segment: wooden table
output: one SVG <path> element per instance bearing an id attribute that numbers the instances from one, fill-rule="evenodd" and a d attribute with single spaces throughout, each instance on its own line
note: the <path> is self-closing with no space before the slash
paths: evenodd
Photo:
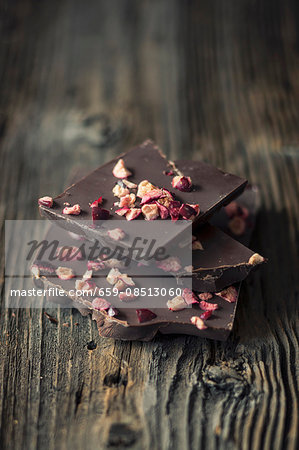
<path id="1" fill-rule="evenodd" d="M 199 449 L 295 449 L 298 438 L 298 404 L 296 400 L 296 357 L 298 353 L 296 303 L 298 299 L 298 262 L 296 255 L 298 215 L 299 83 L 298 3 L 294 0 L 268 1 L 234 0 L 230 1 L 212 0 L 193 1 L 123 0 L 2 0 L 1 5 L 1 107 L 0 111 L 1 153 L 1 219 L 38 219 L 36 198 L 61 192 L 73 170 L 90 170 L 148 137 L 154 138 L 171 159 L 185 158 L 202 159 L 245 177 L 261 186 L 262 206 L 251 247 L 269 258 L 269 263 L 244 284 L 233 334 L 226 344 L 182 336 L 158 337 L 151 343 L 119 342 L 98 337 L 95 323 L 71 309 L 46 310 L 59 321 L 53 324 L 40 309 L 1 310 L 0 335 L 0 412 L 1 418 L 0 447 L 4 449 Z M 98 346 L 89 351 L 87 345 L 92 339 Z"/>

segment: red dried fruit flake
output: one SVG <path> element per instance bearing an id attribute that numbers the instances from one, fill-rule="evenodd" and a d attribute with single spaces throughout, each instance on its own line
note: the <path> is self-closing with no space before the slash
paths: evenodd
<path id="1" fill-rule="evenodd" d="M 233 286 L 231 286 L 225 289 L 220 292 L 216 293 L 216 295 L 231 303 L 232 303 L 236 302 L 238 295 L 236 288 Z"/>
<path id="2" fill-rule="evenodd" d="M 92 208 L 97 207 L 102 204 L 103 201 L 102 196 L 100 197 L 96 200 L 90 204 L 91 209 Z"/>
<path id="3" fill-rule="evenodd" d="M 148 309 L 136 309 L 136 312 L 139 323 L 143 323 L 152 320 L 157 317 L 155 313 Z"/>
<path id="4" fill-rule="evenodd" d="M 120 199 L 119 206 L 122 208 L 129 208 L 133 206 L 136 200 L 136 198 L 135 194 L 132 193 L 121 197 Z"/>
<path id="5" fill-rule="evenodd" d="M 95 297 L 92 302 L 92 306 L 94 309 L 102 311 L 105 310 L 109 309 L 111 306 L 111 304 L 105 299 L 99 297 Z"/>
<path id="6" fill-rule="evenodd" d="M 142 206 L 141 210 L 145 218 L 145 220 L 154 220 L 158 218 L 159 216 L 159 212 L 158 207 L 156 203 L 152 203 L 154 204 L 146 204 Z"/>
<path id="7" fill-rule="evenodd" d="M 119 278 L 122 274 L 120 272 L 117 268 L 111 268 L 111 269 L 108 274 L 106 278 L 109 284 L 113 285 L 117 282 Z"/>
<path id="8" fill-rule="evenodd" d="M 198 303 L 198 299 L 196 295 L 191 289 L 185 288 L 183 291 L 182 296 L 186 303 L 189 305 L 196 303 Z"/>
<path id="9" fill-rule="evenodd" d="M 177 189 L 183 192 L 187 192 L 191 190 L 192 184 L 191 178 L 190 177 L 180 176 L 175 176 L 172 180 L 172 186 Z"/>
<path id="10" fill-rule="evenodd" d="M 175 221 L 179 219 L 180 212 L 179 214 L 179 212 L 181 205 L 179 201 L 170 201 L 169 206 L 169 213 L 172 220 Z"/>
<path id="11" fill-rule="evenodd" d="M 158 189 L 147 180 L 142 180 L 138 185 L 137 197 L 142 198 L 148 193 L 153 190 L 154 190 Z"/>
<path id="12" fill-rule="evenodd" d="M 141 213 L 141 209 L 139 208 L 131 208 L 126 214 L 126 220 L 130 221 L 136 219 Z"/>
<path id="13" fill-rule="evenodd" d="M 248 262 L 248 264 L 255 266 L 256 265 L 264 262 L 265 260 L 266 259 L 259 254 L 258 253 L 254 253 L 250 258 Z"/>
<path id="14" fill-rule="evenodd" d="M 66 246 L 62 247 L 58 247 L 55 253 L 55 257 L 60 261 L 71 261 L 82 260 L 83 256 L 80 248 L 75 246 Z"/>
<path id="15" fill-rule="evenodd" d="M 93 273 L 93 271 L 91 270 L 86 270 L 88 271 L 84 271 L 86 272 L 84 273 L 82 278 L 85 280 L 91 280 Z"/>
<path id="16" fill-rule="evenodd" d="M 116 229 L 108 230 L 107 232 L 108 236 L 115 241 L 120 241 L 124 239 L 126 235 L 124 231 L 120 228 L 114 228 Z"/>
<path id="17" fill-rule="evenodd" d="M 187 304 L 182 296 L 177 296 L 172 299 L 168 301 L 167 302 L 167 306 L 169 310 L 173 311 L 177 311 L 185 309 L 187 306 Z"/>
<path id="18" fill-rule="evenodd" d="M 31 269 L 31 273 L 35 276 L 33 277 L 38 278 L 41 276 L 50 276 L 54 274 L 56 269 L 54 266 L 47 262 L 43 261 L 34 261 L 36 262 L 32 264 Z"/>
<path id="19" fill-rule="evenodd" d="M 68 280 L 75 277 L 75 274 L 71 268 L 65 267 L 59 267 L 56 269 L 56 273 L 58 277 L 59 278 L 63 280 Z"/>
<path id="20" fill-rule="evenodd" d="M 217 303 L 210 303 L 203 300 L 199 303 L 200 308 L 205 311 L 215 311 L 219 307 Z"/>
<path id="21" fill-rule="evenodd" d="M 157 201 L 155 202 L 158 208 L 159 214 L 162 220 L 164 220 L 168 218 L 169 214 L 168 208 L 159 202 Z"/>
<path id="22" fill-rule="evenodd" d="M 197 214 L 196 210 L 190 205 L 188 204 L 182 204 L 179 210 L 179 213 L 184 219 L 189 220 L 194 220 Z"/>
<path id="23" fill-rule="evenodd" d="M 141 205 L 147 204 L 148 203 L 159 199 L 163 197 L 167 196 L 166 191 L 165 193 L 163 189 L 154 189 L 144 195 L 141 200 Z"/>
<path id="24" fill-rule="evenodd" d="M 163 173 L 164 175 L 169 176 L 173 176 L 174 174 L 175 173 L 171 170 L 168 171 L 164 170 Z"/>
<path id="25" fill-rule="evenodd" d="M 199 317 L 203 320 L 206 320 L 210 318 L 212 314 L 212 311 L 207 311 L 203 312 Z"/>
<path id="26" fill-rule="evenodd" d="M 208 328 L 200 317 L 196 316 L 194 316 L 190 318 L 191 323 L 196 326 L 199 330 L 203 330 Z"/>
<path id="27" fill-rule="evenodd" d="M 129 294 L 125 292 L 120 292 L 118 297 L 119 297 L 120 302 L 121 301 L 128 302 L 135 300 L 137 298 L 133 293 Z"/>
<path id="28" fill-rule="evenodd" d="M 161 261 L 157 261 L 156 263 L 158 268 L 166 272 L 178 272 L 182 267 L 181 263 L 179 258 L 175 256 L 171 256 Z"/>
<path id="29" fill-rule="evenodd" d="M 109 219 L 110 215 L 110 212 L 107 210 L 99 206 L 98 207 L 94 206 L 96 207 L 92 207 L 92 217 L 93 221 L 104 220 L 105 220 Z"/>
<path id="30" fill-rule="evenodd" d="M 65 207 L 62 212 L 62 214 L 69 215 L 79 215 L 81 213 L 81 209 L 79 204 L 76 204 L 70 207 Z"/>
<path id="31" fill-rule="evenodd" d="M 125 208 L 121 208 L 115 211 L 116 214 L 122 216 L 126 215 L 130 210 L 130 208 L 126 207 Z"/>
<path id="32" fill-rule="evenodd" d="M 128 188 L 125 188 L 121 186 L 118 184 L 116 184 L 113 189 L 112 191 L 115 197 L 116 197 L 120 198 L 129 194 L 130 192 Z"/>
<path id="33" fill-rule="evenodd" d="M 229 221 L 228 226 L 229 230 L 235 235 L 237 236 L 241 236 L 245 232 L 246 228 L 246 222 L 243 218 L 239 216 L 235 216 Z"/>
<path id="34" fill-rule="evenodd" d="M 88 260 L 87 267 L 88 270 L 92 270 L 96 271 L 103 270 L 106 266 L 105 262 L 97 260 Z"/>
<path id="35" fill-rule="evenodd" d="M 53 198 L 48 196 L 43 196 L 45 197 L 42 197 L 38 199 L 38 203 L 39 205 L 51 208 L 53 205 Z"/>
<path id="36" fill-rule="evenodd" d="M 213 296 L 213 294 L 208 292 L 203 292 L 205 293 L 200 293 L 198 296 L 200 299 L 206 301 L 212 298 Z"/>
<path id="37" fill-rule="evenodd" d="M 123 179 L 123 184 L 124 184 L 130 189 L 135 189 L 137 188 L 137 184 L 136 184 L 125 179 Z"/>
<path id="38" fill-rule="evenodd" d="M 114 167 L 112 172 L 115 177 L 121 179 L 126 178 L 132 175 L 132 174 L 125 166 L 123 159 L 119 159 L 119 160 Z"/>

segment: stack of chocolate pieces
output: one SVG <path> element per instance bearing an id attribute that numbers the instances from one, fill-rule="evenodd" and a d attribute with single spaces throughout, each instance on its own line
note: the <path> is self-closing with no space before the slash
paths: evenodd
<path id="1" fill-rule="evenodd" d="M 64 228 L 63 243 L 57 250 L 58 258 L 53 261 L 36 259 L 31 269 L 36 283 L 61 289 L 66 293 L 72 305 L 78 308 L 83 315 L 91 313 L 96 322 L 101 336 L 129 340 L 150 340 L 159 332 L 163 334 L 187 334 L 225 341 L 232 329 L 241 283 L 254 268 L 265 261 L 263 257 L 247 248 L 254 225 L 259 202 L 257 189 L 247 186 L 247 181 L 237 176 L 225 173 L 210 165 L 201 162 L 187 161 L 169 162 L 155 144 L 150 140 L 100 167 L 67 189 L 56 198 L 46 197 L 39 199 L 40 215 L 55 221 L 46 238 L 51 241 L 57 236 L 57 224 Z M 164 284 L 163 276 L 156 278 L 148 276 L 150 270 L 147 265 L 132 261 L 133 272 L 124 267 L 122 259 L 103 255 L 87 259 L 82 254 L 82 242 L 92 242 L 103 237 L 102 228 L 96 224 L 105 222 L 109 225 L 105 232 L 111 245 L 129 245 L 124 224 L 149 221 L 192 222 L 192 264 L 187 266 L 177 257 L 171 256 L 160 263 L 159 270 L 173 280 L 178 288 L 172 297 L 157 294 L 154 302 L 147 296 L 139 296 L 133 288 L 138 285 L 138 290 L 150 294 L 155 287 L 157 293 L 162 292 Z M 180 247 L 179 226 L 175 237 L 176 227 L 169 227 L 170 232 L 162 237 Z M 188 276 L 192 283 L 192 290 L 184 284 Z M 76 291 L 89 291 L 87 295 L 77 295 Z M 113 296 L 104 295 L 112 289 Z M 153 226 L 153 233 L 160 228 Z"/>

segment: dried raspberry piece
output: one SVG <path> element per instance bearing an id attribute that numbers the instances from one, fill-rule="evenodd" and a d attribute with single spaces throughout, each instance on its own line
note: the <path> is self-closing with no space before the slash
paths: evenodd
<path id="1" fill-rule="evenodd" d="M 166 193 L 162 190 L 164 189 L 154 189 L 142 196 L 141 205 L 142 205 L 146 204 L 150 202 L 154 201 L 166 196 Z"/>
<path id="2" fill-rule="evenodd" d="M 105 220 L 109 219 L 110 215 L 110 212 L 107 210 L 99 206 L 98 207 L 94 206 L 96 207 L 92 207 L 92 217 L 93 221 L 104 220 Z"/>
<path id="3" fill-rule="evenodd" d="M 123 159 L 119 159 L 119 160 L 114 167 L 112 172 L 115 177 L 121 179 L 126 178 L 132 175 L 132 174 L 125 166 Z"/>
<path id="4" fill-rule="evenodd" d="M 71 268 L 65 267 L 59 267 L 56 269 L 56 273 L 58 277 L 59 278 L 63 280 L 68 280 L 75 277 L 75 274 Z"/>
<path id="5" fill-rule="evenodd" d="M 129 302 L 135 300 L 137 297 L 133 294 L 128 294 L 125 292 L 120 292 L 119 295 L 119 299 L 120 301 Z"/>
<path id="6" fill-rule="evenodd" d="M 167 302 L 167 307 L 172 311 L 177 311 L 185 309 L 187 306 L 187 304 L 182 296 L 177 296 L 172 299 L 168 301 Z"/>
<path id="7" fill-rule="evenodd" d="M 113 317 L 118 315 L 119 313 L 119 312 L 116 308 L 112 307 L 110 307 L 107 312 L 109 317 Z"/>
<path id="8" fill-rule="evenodd" d="M 164 170 L 163 173 L 164 175 L 169 176 L 173 176 L 174 174 L 175 173 L 171 170 L 168 171 Z"/>
<path id="9" fill-rule="evenodd" d="M 83 280 L 91 280 L 93 273 L 93 271 L 91 270 L 87 270 L 83 275 Z"/>
<path id="10" fill-rule="evenodd" d="M 256 253 L 254 253 L 250 258 L 248 262 L 248 264 L 255 266 L 256 265 L 264 262 L 265 261 L 265 257 L 264 259 L 260 254 Z"/>
<path id="11" fill-rule="evenodd" d="M 141 209 L 139 208 L 131 208 L 126 214 L 126 220 L 130 221 L 136 219 L 141 213 Z"/>
<path id="12" fill-rule="evenodd" d="M 88 270 L 95 270 L 93 271 L 103 270 L 106 266 L 105 262 L 97 260 L 88 260 L 87 267 Z"/>
<path id="13" fill-rule="evenodd" d="M 200 308 L 205 311 L 213 311 L 219 308 L 217 303 L 210 303 L 203 300 L 199 303 Z"/>
<path id="14" fill-rule="evenodd" d="M 131 277 L 130 277 L 126 274 L 120 274 L 119 279 L 123 281 L 127 286 L 135 286 L 135 283 Z"/>
<path id="15" fill-rule="evenodd" d="M 136 196 L 142 198 L 146 194 L 153 190 L 158 189 L 147 180 L 142 180 L 138 185 L 138 190 Z"/>
<path id="16" fill-rule="evenodd" d="M 172 180 L 172 186 L 177 189 L 183 192 L 187 192 L 191 190 L 192 184 L 191 178 L 190 177 L 180 176 L 175 176 Z"/>
<path id="17" fill-rule="evenodd" d="M 155 202 L 158 208 L 159 212 L 159 214 L 162 220 L 164 220 L 168 218 L 169 214 L 168 208 L 159 202 L 157 201 Z"/>
<path id="18" fill-rule="evenodd" d="M 124 261 L 119 260 L 114 258 L 109 258 L 111 259 L 106 259 L 105 263 L 104 261 L 105 267 L 110 268 L 120 268 L 124 266 Z"/>
<path id="19" fill-rule="evenodd" d="M 39 205 L 51 208 L 53 205 L 53 198 L 48 196 L 43 196 L 45 197 L 42 197 L 38 199 L 38 203 Z"/>
<path id="20" fill-rule="evenodd" d="M 123 179 L 122 181 L 124 185 L 128 187 L 130 189 L 135 189 L 137 188 L 137 184 L 134 183 L 127 180 L 128 179 Z"/>
<path id="21" fill-rule="evenodd" d="M 141 323 L 149 321 L 157 317 L 155 313 L 148 309 L 136 309 L 136 312 L 139 323 Z"/>
<path id="22" fill-rule="evenodd" d="M 71 261 L 82 260 L 83 256 L 80 248 L 75 246 L 65 246 L 63 247 L 58 247 L 55 253 L 55 258 L 59 259 L 59 261 Z"/>
<path id="23" fill-rule="evenodd" d="M 196 215 L 198 215 L 200 211 L 200 209 L 199 204 L 187 204 L 194 209 L 196 213 Z"/>
<path id="24" fill-rule="evenodd" d="M 191 323 L 196 326 L 199 330 L 203 330 L 208 328 L 204 323 L 202 319 L 201 318 L 197 316 L 194 316 L 190 318 Z"/>
<path id="25" fill-rule="evenodd" d="M 62 214 L 71 215 L 79 215 L 81 213 L 81 209 L 79 204 L 76 204 L 71 207 L 65 207 L 62 212 Z"/>
<path id="26" fill-rule="evenodd" d="M 145 220 L 154 220 L 158 218 L 159 217 L 159 213 L 158 206 L 154 203 L 152 204 L 146 204 L 142 206 L 141 210 L 145 218 Z"/>
<path id="27" fill-rule="evenodd" d="M 96 288 L 96 284 L 92 281 L 90 280 L 76 280 L 75 285 L 76 290 L 87 291 L 95 291 L 97 287 Z"/>
<path id="28" fill-rule="evenodd" d="M 200 241 L 197 239 L 195 239 L 192 243 L 192 250 L 204 250 L 202 245 Z"/>
<path id="29" fill-rule="evenodd" d="M 102 298 L 98 297 L 95 297 L 92 302 L 92 306 L 94 309 L 102 311 L 105 310 L 109 309 L 111 306 L 111 304 L 106 300 Z"/>
<path id="30" fill-rule="evenodd" d="M 102 196 L 100 197 L 89 205 L 92 208 L 97 207 L 101 205 L 103 201 Z"/>
<path id="31" fill-rule="evenodd" d="M 220 297 L 229 302 L 232 303 L 236 302 L 238 295 L 236 288 L 233 286 L 231 286 L 225 289 L 220 292 L 216 293 L 216 295 L 220 296 Z"/>
<path id="32" fill-rule="evenodd" d="M 108 236 L 115 241 L 118 241 L 123 240 L 126 234 L 125 233 L 121 228 L 114 228 L 116 229 L 108 230 L 107 232 Z"/>
<path id="33" fill-rule="evenodd" d="M 208 292 L 203 292 L 205 293 L 200 293 L 198 296 L 200 299 L 205 301 L 211 299 L 213 296 L 214 295 Z"/>
<path id="34" fill-rule="evenodd" d="M 246 228 L 246 224 L 245 220 L 242 217 L 236 216 L 229 221 L 228 226 L 229 230 L 235 235 L 237 236 L 241 236 L 245 232 Z"/>
<path id="35" fill-rule="evenodd" d="M 197 213 L 195 209 L 191 206 L 188 204 L 182 204 L 179 210 L 179 214 L 185 219 L 189 220 L 193 220 L 196 217 Z"/>
<path id="36" fill-rule="evenodd" d="M 196 303 L 198 303 L 198 299 L 196 295 L 191 289 L 185 288 L 183 291 L 182 296 L 186 303 L 189 305 Z"/>
<path id="37" fill-rule="evenodd" d="M 166 272 L 177 272 L 182 268 L 181 263 L 179 258 L 175 256 L 171 256 L 161 261 L 157 261 L 156 264 L 158 268 Z"/>
<path id="38" fill-rule="evenodd" d="M 115 213 L 121 216 L 123 216 L 127 214 L 130 210 L 131 209 L 127 207 L 125 208 L 121 208 L 115 211 Z"/>
<path id="39" fill-rule="evenodd" d="M 206 320 L 210 318 L 212 314 L 212 311 L 207 311 L 203 312 L 199 317 L 203 320 Z"/>
<path id="40" fill-rule="evenodd" d="M 124 291 L 127 287 L 127 286 L 124 282 L 123 280 L 119 279 L 117 279 L 119 280 L 115 283 L 114 288 L 121 292 L 122 291 Z"/>
<path id="41" fill-rule="evenodd" d="M 180 212 L 179 214 L 180 207 L 181 205 L 179 201 L 178 201 L 172 200 L 174 201 L 170 201 L 169 206 L 169 212 L 172 220 L 174 221 L 178 220 L 179 216 Z"/>
<path id="42" fill-rule="evenodd" d="M 109 284 L 114 285 L 117 281 L 121 275 L 120 271 L 116 268 L 112 268 L 109 272 L 106 278 Z"/>
<path id="43" fill-rule="evenodd" d="M 128 188 L 124 187 L 121 186 L 117 183 L 114 187 L 112 191 L 115 197 L 121 198 L 122 197 L 129 194 L 130 192 Z"/>
<path id="44" fill-rule="evenodd" d="M 136 200 L 136 198 L 135 194 L 131 193 L 133 194 L 124 195 L 126 196 L 121 197 L 119 204 L 120 207 L 123 208 L 128 208 L 133 207 Z"/>
<path id="45" fill-rule="evenodd" d="M 39 278 L 41 276 L 50 276 L 54 274 L 56 269 L 54 266 L 47 262 L 43 261 L 36 261 L 32 264 L 31 269 L 31 273 L 37 278 Z"/>

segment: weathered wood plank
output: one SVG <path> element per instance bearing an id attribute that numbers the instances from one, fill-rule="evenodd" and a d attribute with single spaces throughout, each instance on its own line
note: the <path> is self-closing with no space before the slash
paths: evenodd
<path id="1" fill-rule="evenodd" d="M 50 322 L 41 310 L 1 310 L 0 327 L 0 446 L 6 449 L 156 448 L 263 449 L 295 449 L 298 442 L 298 380 L 296 369 L 298 358 L 298 257 L 298 157 L 299 141 L 297 4 L 294 0 L 257 2 L 249 0 L 226 2 L 214 0 L 208 2 L 91 0 L 88 4 L 75 0 L 55 1 L 2 1 L 0 126 L 1 134 L 1 219 L 38 218 L 35 198 L 43 194 L 61 192 L 72 169 L 89 170 L 149 136 L 156 140 L 169 157 L 203 159 L 244 176 L 261 186 L 263 205 L 251 246 L 269 258 L 269 264 L 245 283 L 232 338 L 226 343 L 216 343 L 185 336 L 159 337 L 149 343 L 123 343 L 99 338 L 94 323 L 74 310 L 54 308 L 46 311 L 58 319 L 58 324 Z M 88 351 L 87 343 L 93 340 L 98 346 Z M 5 230 L 1 223 L 1 238 Z"/>

